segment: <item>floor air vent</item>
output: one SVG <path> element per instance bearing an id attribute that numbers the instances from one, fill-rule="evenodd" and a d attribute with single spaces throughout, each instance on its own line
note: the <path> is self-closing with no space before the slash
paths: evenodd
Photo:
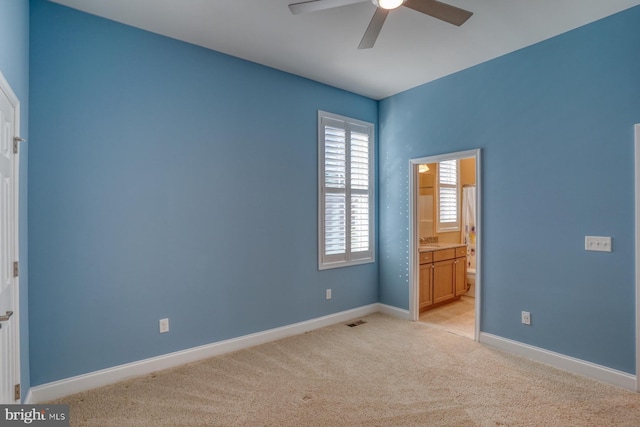
<path id="1" fill-rule="evenodd" d="M 349 324 L 347 324 L 347 326 L 352 327 L 358 326 L 366 323 L 366 321 L 360 320 L 357 321 Z"/>

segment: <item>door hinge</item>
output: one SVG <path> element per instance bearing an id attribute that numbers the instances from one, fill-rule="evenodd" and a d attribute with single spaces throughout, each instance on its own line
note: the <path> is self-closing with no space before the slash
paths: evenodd
<path id="1" fill-rule="evenodd" d="M 17 261 L 13 263 L 13 276 L 14 278 L 19 276 L 19 261 L 18 263 Z"/>
<path id="2" fill-rule="evenodd" d="M 18 154 L 19 144 L 19 142 L 23 142 L 26 141 L 26 140 L 20 137 L 14 137 L 13 140 L 13 152 L 14 154 Z"/>
<path id="3" fill-rule="evenodd" d="M 20 384 L 16 384 L 14 388 L 14 400 L 20 400 L 21 396 L 20 389 Z"/>

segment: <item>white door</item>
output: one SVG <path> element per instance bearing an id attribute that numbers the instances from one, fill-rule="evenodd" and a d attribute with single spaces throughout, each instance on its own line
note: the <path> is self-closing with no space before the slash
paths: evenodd
<path id="1" fill-rule="evenodd" d="M 0 404 L 15 403 L 15 387 L 19 382 L 19 329 L 17 312 L 18 298 L 18 280 L 14 273 L 14 264 L 17 260 L 17 178 L 18 158 L 14 151 L 14 138 L 17 134 L 19 102 L 0 72 L 0 327 Z"/>

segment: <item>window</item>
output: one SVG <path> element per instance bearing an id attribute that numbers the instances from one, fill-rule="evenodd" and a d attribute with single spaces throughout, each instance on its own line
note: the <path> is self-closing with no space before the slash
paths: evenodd
<path id="1" fill-rule="evenodd" d="M 459 206 L 459 195 L 458 160 L 447 160 L 438 163 L 438 171 L 437 198 L 438 196 L 437 232 L 460 231 Z"/>
<path id="2" fill-rule="evenodd" d="M 318 115 L 319 131 L 319 269 L 325 269 L 359 264 L 374 261 L 374 229 L 373 124 L 319 111 Z"/>

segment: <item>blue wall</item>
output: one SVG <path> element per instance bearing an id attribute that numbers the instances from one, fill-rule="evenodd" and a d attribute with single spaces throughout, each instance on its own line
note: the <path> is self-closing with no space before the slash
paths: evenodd
<path id="1" fill-rule="evenodd" d="M 482 331 L 537 346 L 630 373 L 635 373 L 634 198 L 633 125 L 640 121 L 640 6 L 549 40 L 381 101 L 380 106 L 380 301 L 408 309 L 408 159 L 476 148 L 483 149 L 482 272 Z M 584 252 L 584 235 L 613 236 L 614 253 Z M 519 322 L 522 309 L 532 312 L 532 326 L 524 326 Z"/>
<path id="2" fill-rule="evenodd" d="M 10 85 L 20 102 L 20 134 L 24 139 L 29 139 L 29 2 L 25 0 L 1 0 L 0 5 L 0 70 Z M 29 366 L 29 352 L 28 279 L 27 198 L 28 176 L 28 144 L 22 143 L 21 147 L 19 171 L 20 188 L 19 203 L 20 214 L 19 223 L 19 257 L 21 265 L 20 278 L 20 305 L 21 375 L 21 382 L 22 390 L 29 390 L 30 385 Z"/>
<path id="3" fill-rule="evenodd" d="M 166 353 L 281 326 L 376 302 L 378 297 L 378 264 L 319 272 L 317 268 L 317 109 L 325 110 L 376 123 L 378 102 L 295 76 L 38 0 L 31 4 L 31 79 L 30 251 L 31 373 L 33 386 Z M 170 333 L 158 334 L 158 319 L 170 317 Z M 325 301 L 325 288 L 333 288 L 333 300 Z"/>
<path id="4" fill-rule="evenodd" d="M 27 324 L 26 274 L 21 277 L 23 325 L 30 326 L 30 334 L 22 331 L 23 384 L 37 385 L 92 371 L 292 323 L 376 302 L 408 309 L 408 159 L 475 148 L 483 149 L 482 331 L 544 348 L 634 374 L 635 370 L 633 124 L 640 122 L 640 6 L 530 47 L 378 102 L 278 71 L 78 12 L 43 0 L 31 0 L 31 77 L 28 81 L 28 2 L 13 0 L 0 3 L 0 67 L 23 103 L 23 135 L 27 135 L 27 99 L 31 90 L 29 195 L 30 317 Z M 379 123 L 379 263 L 321 272 L 317 271 L 317 109 Z M 584 252 L 584 235 L 613 236 L 613 254 Z M 26 148 L 22 153 L 22 213 L 26 212 Z M 171 333 L 159 335 L 157 319 L 170 317 Z M 520 324 L 520 310 L 532 311 L 531 327 Z M 26 263 L 27 242 L 21 242 L 21 263 Z M 323 299 L 327 287 L 333 288 L 333 300 Z M 26 238 L 26 218 L 22 218 L 21 235 Z"/>

